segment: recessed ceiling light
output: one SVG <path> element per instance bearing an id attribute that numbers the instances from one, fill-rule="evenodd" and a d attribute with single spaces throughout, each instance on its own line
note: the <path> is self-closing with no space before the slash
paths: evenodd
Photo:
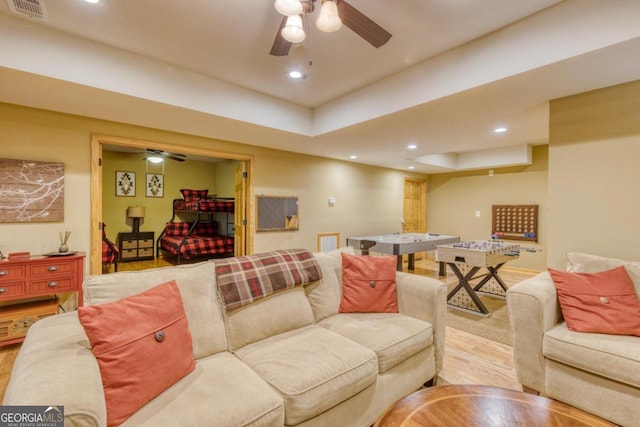
<path id="1" fill-rule="evenodd" d="M 406 147 L 409 149 L 416 149 L 417 147 L 417 145 L 415 144 L 411 144 Z"/>
<path id="2" fill-rule="evenodd" d="M 356 155 L 350 155 L 349 158 L 350 159 L 354 160 L 358 158 L 357 157 Z"/>
<path id="3" fill-rule="evenodd" d="M 507 128 L 505 127 L 497 127 L 493 129 L 494 134 L 495 133 L 503 133 L 507 131 Z"/>
<path id="4" fill-rule="evenodd" d="M 415 168 L 415 166 L 409 166 L 408 169 L 410 170 L 414 170 Z"/>
<path id="5" fill-rule="evenodd" d="M 84 0 L 88 3 L 93 3 L 91 4 L 99 3 L 100 0 Z"/>
<path id="6" fill-rule="evenodd" d="M 302 72 L 296 70 L 289 72 L 288 76 L 294 79 L 300 79 L 304 77 L 304 75 Z"/>

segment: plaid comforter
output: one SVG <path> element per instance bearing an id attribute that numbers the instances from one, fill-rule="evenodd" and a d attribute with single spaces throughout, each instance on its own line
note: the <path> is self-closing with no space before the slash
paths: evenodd
<path id="1" fill-rule="evenodd" d="M 202 212 L 219 212 L 234 213 L 234 200 L 212 199 L 184 200 L 177 199 L 174 202 L 174 211 L 196 211 L 198 210 Z"/>
<path id="2" fill-rule="evenodd" d="M 316 260 L 310 252 L 302 249 L 294 249 L 290 250 L 283 250 L 232 258 L 228 258 L 215 261 L 217 282 L 221 297 L 227 311 L 232 310 L 279 291 L 318 280 L 322 277 L 320 268 Z"/>
<path id="3" fill-rule="evenodd" d="M 232 255 L 234 251 L 234 241 L 233 237 L 219 235 L 217 236 L 203 237 L 196 235 L 191 235 L 190 237 L 174 236 L 163 236 L 160 240 L 160 248 L 175 255 L 179 254 L 182 258 L 187 259 L 204 256 L 215 255 L 221 255 L 225 254 Z"/>

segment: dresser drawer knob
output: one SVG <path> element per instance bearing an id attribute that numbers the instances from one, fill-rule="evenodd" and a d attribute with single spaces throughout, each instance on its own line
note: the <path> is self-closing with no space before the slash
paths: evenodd
<path id="1" fill-rule="evenodd" d="M 0 276 L 4 276 L 8 275 L 8 271 L 2 270 L 0 270 Z"/>
<path id="2" fill-rule="evenodd" d="M 7 288 L 0 288 L 0 294 L 6 293 L 8 291 Z"/>
<path id="3" fill-rule="evenodd" d="M 47 271 L 51 271 L 50 272 L 54 271 L 58 271 L 58 266 L 48 266 L 47 269 Z"/>
<path id="4" fill-rule="evenodd" d="M 54 281 L 47 283 L 47 287 L 51 288 L 56 287 L 58 286 L 58 282 Z"/>

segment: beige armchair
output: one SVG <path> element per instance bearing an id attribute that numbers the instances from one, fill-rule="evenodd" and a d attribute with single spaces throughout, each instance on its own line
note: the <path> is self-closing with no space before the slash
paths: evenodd
<path id="1" fill-rule="evenodd" d="M 573 332 L 567 329 L 557 300 L 556 289 L 547 271 L 517 284 L 507 291 L 507 303 L 509 311 L 517 376 L 525 391 L 537 393 L 569 404 L 623 426 L 637 426 L 640 419 L 640 337 Z M 602 271 L 624 265 L 635 285 L 636 291 L 640 290 L 640 262 L 632 262 L 580 253 L 567 253 L 568 271 L 583 272 Z"/>

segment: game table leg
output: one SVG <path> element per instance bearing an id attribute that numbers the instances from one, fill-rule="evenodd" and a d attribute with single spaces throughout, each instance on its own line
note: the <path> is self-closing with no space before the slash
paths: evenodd
<path id="1" fill-rule="evenodd" d="M 487 266 L 488 273 L 485 276 L 473 289 L 474 291 L 479 292 L 490 295 L 500 297 L 506 297 L 507 286 L 499 276 L 498 271 L 505 263 L 501 263 L 494 266 Z M 494 278 L 501 288 L 503 292 L 499 293 L 489 292 L 482 291 L 482 287 L 492 278 Z"/>
<path id="2" fill-rule="evenodd" d="M 415 270 L 415 255 L 414 253 L 410 253 L 409 255 L 408 253 L 408 270 Z"/>
<path id="3" fill-rule="evenodd" d="M 447 295 L 447 301 L 450 306 L 486 316 L 490 313 L 469 283 L 469 280 L 473 279 L 474 275 L 479 271 L 481 267 L 472 267 L 464 276 L 455 263 L 447 263 L 458 279 L 458 283 L 454 289 Z M 459 292 L 465 292 L 471 299 L 475 307 L 461 307 L 448 302 Z"/>
<path id="4" fill-rule="evenodd" d="M 439 276 L 446 276 L 446 266 L 445 262 L 441 261 L 439 263 L 439 273 L 438 271 Z"/>

